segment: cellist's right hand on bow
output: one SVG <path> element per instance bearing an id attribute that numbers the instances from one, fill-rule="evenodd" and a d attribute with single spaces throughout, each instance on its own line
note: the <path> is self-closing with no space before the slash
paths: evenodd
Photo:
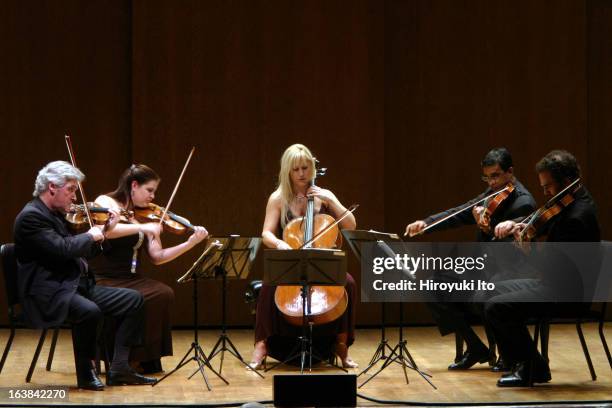
<path id="1" fill-rule="evenodd" d="M 408 235 L 412 237 L 421 233 L 427 225 L 423 220 L 419 220 L 407 225 L 404 236 Z"/>
<path id="2" fill-rule="evenodd" d="M 525 224 L 519 224 L 513 221 L 509 220 L 505 221 L 499 223 L 495 228 L 494 233 L 496 239 L 503 239 L 513 234 L 514 234 L 515 230 L 519 225 L 523 225 L 523 229 Z"/>
<path id="3" fill-rule="evenodd" d="M 291 246 L 284 241 L 282 240 L 278 240 L 278 241 L 276 244 L 276 249 L 283 250 L 290 250 L 292 249 Z"/>

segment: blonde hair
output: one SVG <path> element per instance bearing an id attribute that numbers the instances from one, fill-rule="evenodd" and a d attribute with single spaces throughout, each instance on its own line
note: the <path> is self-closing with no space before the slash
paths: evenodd
<path id="1" fill-rule="evenodd" d="M 287 222 L 287 215 L 291 201 L 294 199 L 295 193 L 293 189 L 291 178 L 291 170 L 297 165 L 302 162 L 306 162 L 310 167 L 309 181 L 315 178 L 315 160 L 310 150 L 305 146 L 301 144 L 293 144 L 286 149 L 281 158 L 280 163 L 280 168 L 278 180 L 278 186 L 276 191 L 279 195 L 281 199 L 281 226 L 283 230 Z"/>

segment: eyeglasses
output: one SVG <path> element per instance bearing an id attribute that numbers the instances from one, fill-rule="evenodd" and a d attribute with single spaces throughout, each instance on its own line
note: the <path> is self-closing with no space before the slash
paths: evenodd
<path id="1" fill-rule="evenodd" d="M 494 173 L 489 176 L 481 176 L 481 180 L 486 183 L 491 182 L 493 182 L 499 179 L 503 174 L 504 173 Z"/>

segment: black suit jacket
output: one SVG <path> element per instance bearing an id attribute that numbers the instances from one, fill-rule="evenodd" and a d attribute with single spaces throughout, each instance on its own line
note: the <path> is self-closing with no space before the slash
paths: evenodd
<path id="1" fill-rule="evenodd" d="M 493 231 L 496 225 L 502 221 L 509 220 L 519 220 L 530 214 L 535 210 L 536 204 L 532 195 L 516 178 L 514 182 L 515 189 L 500 205 L 492 215 L 490 221 L 491 231 Z M 476 222 L 471 210 L 466 210 L 452 217 L 430 229 L 429 232 L 459 227 L 465 225 L 474 225 Z M 491 194 L 492 190 L 488 188 L 482 194 L 460 206 L 430 216 L 424 220 L 428 225 L 474 203 Z M 488 242 L 492 240 L 494 234 L 487 234 L 478 228 L 477 242 Z"/>
<path id="2" fill-rule="evenodd" d="M 582 186 L 574 196 L 575 200 L 550 221 L 550 225 L 546 226 L 543 232 L 547 237 L 548 242 L 600 242 L 600 230 L 596 212 L 596 206 L 591 196 L 586 189 Z"/>
<path id="3" fill-rule="evenodd" d="M 66 320 L 70 301 L 81 284 L 85 286 L 94 285 L 93 279 L 88 275 L 88 266 L 84 257 L 92 256 L 101 250 L 99 245 L 94 243 L 93 237 L 86 233 L 73 236 L 68 230 L 62 215 L 51 211 L 39 198 L 35 198 L 24 207 L 15 220 L 14 229 L 15 251 L 18 267 L 18 284 L 19 294 L 25 313 L 26 322 L 34 327 L 43 328 L 57 326 Z"/>
<path id="4" fill-rule="evenodd" d="M 546 242 L 600 242 L 600 230 L 596 212 L 596 206 L 591 196 L 583 186 L 574 196 L 575 200 L 565 208 L 538 232 L 546 235 Z M 575 265 L 571 258 L 565 254 L 563 249 L 550 246 L 539 256 L 544 256 L 547 265 L 543 270 L 542 282 L 545 286 L 553 288 L 560 298 L 569 299 L 579 302 L 583 300 L 583 287 L 585 282 L 589 288 L 593 285 L 593 278 L 596 282 L 597 275 L 590 276 L 594 273 L 599 272 L 599 267 L 583 276 L 587 271 L 580 272 L 581 268 Z M 582 247 L 583 256 L 588 257 L 594 265 L 598 265 L 601 256 L 598 245 L 590 247 Z"/>

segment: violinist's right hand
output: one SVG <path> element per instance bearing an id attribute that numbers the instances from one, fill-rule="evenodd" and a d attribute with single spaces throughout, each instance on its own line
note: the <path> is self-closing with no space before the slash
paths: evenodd
<path id="1" fill-rule="evenodd" d="M 421 233 L 427 225 L 423 220 L 419 220 L 407 225 L 404 236 L 408 235 L 412 237 Z"/>
<path id="2" fill-rule="evenodd" d="M 93 226 L 86 232 L 92 236 L 95 242 L 100 242 L 104 240 L 105 238 L 103 231 L 102 226 Z"/>
<path id="3" fill-rule="evenodd" d="M 142 232 L 149 236 L 156 237 L 160 235 L 163 230 L 163 228 L 159 223 L 155 222 L 148 222 L 150 223 L 146 223 L 140 224 L 140 228 Z"/>
<path id="4" fill-rule="evenodd" d="M 278 240 L 276 244 L 276 249 L 283 250 L 291 250 L 292 248 L 286 242 L 282 240 Z"/>
<path id="5" fill-rule="evenodd" d="M 514 221 L 508 220 L 510 221 L 505 221 L 501 222 L 495 227 L 494 234 L 496 239 L 503 239 L 513 234 L 518 225 L 525 225 L 523 224 L 518 224 Z"/>

